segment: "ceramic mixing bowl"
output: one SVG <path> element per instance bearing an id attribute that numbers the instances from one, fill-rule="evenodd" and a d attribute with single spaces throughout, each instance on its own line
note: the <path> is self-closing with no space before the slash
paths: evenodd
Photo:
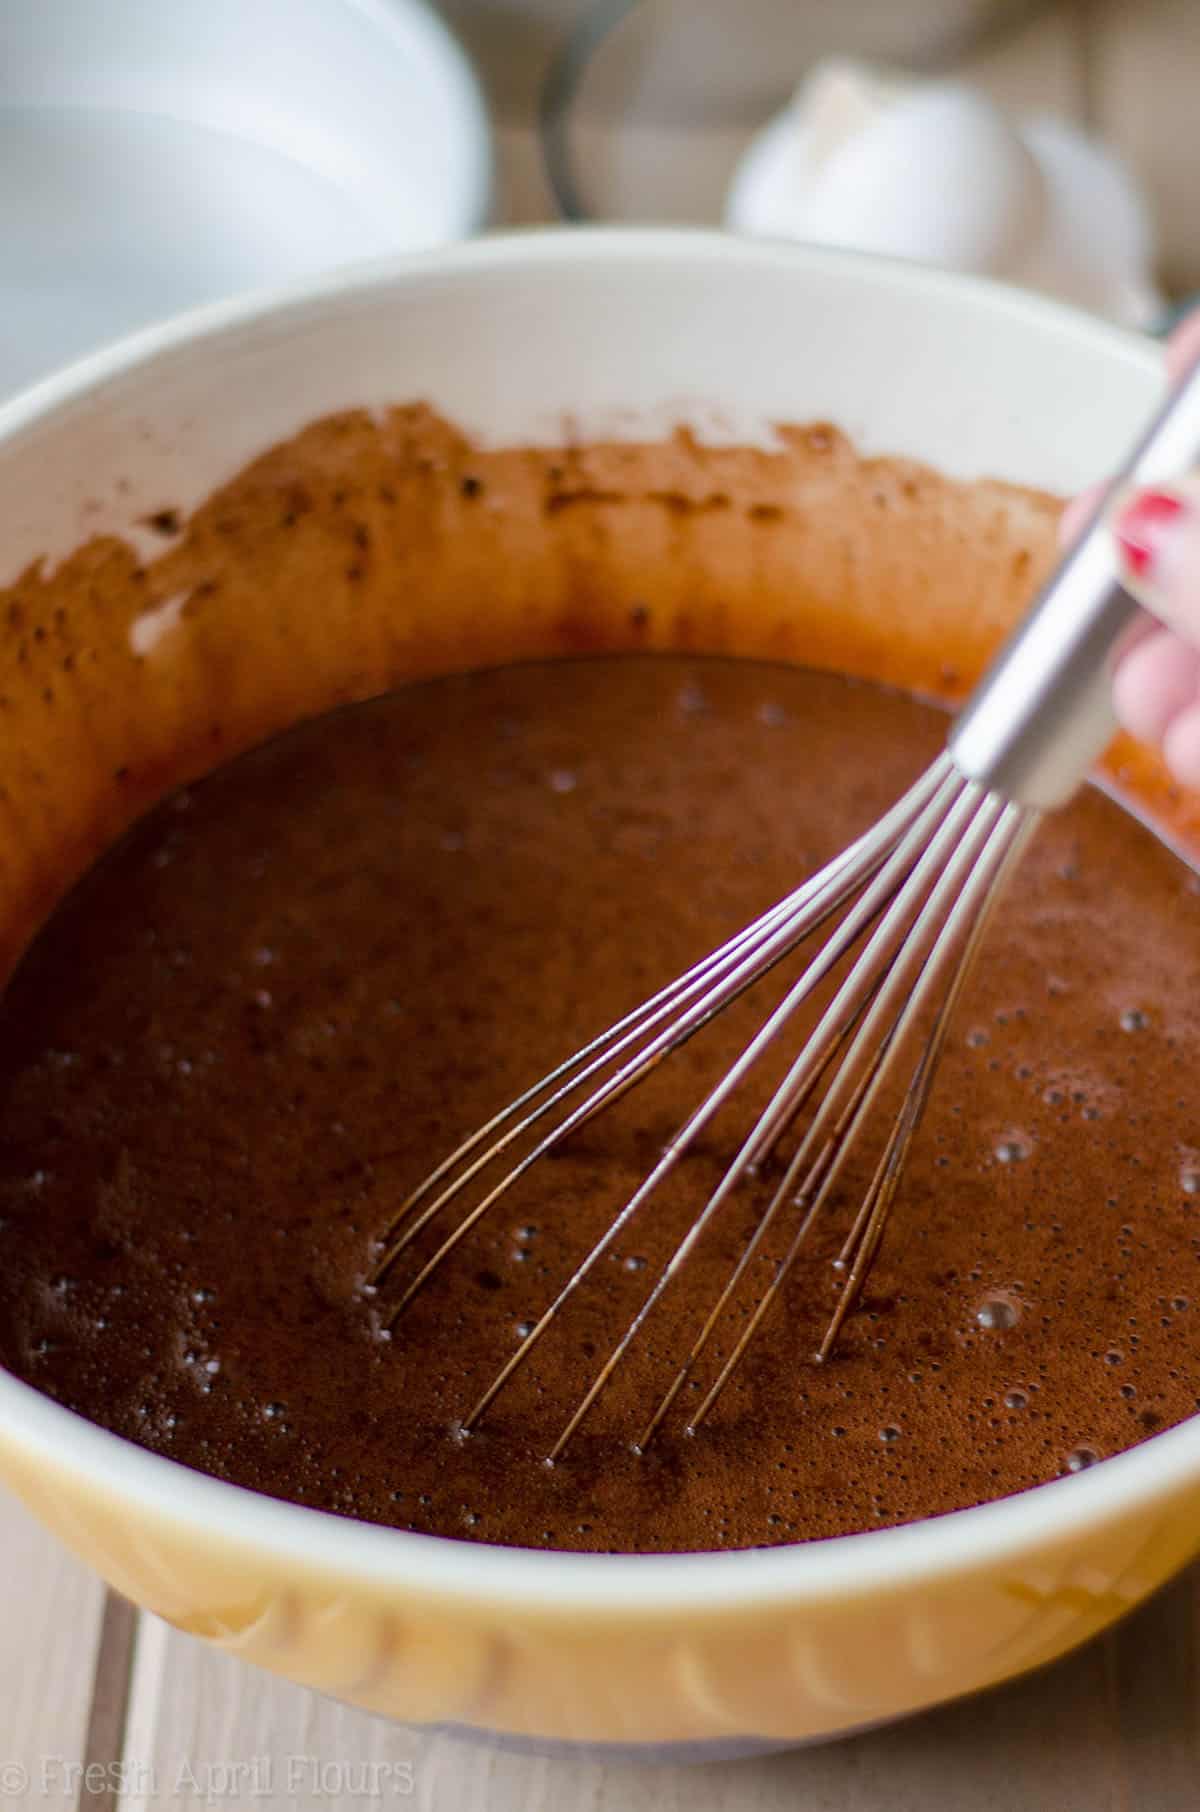
<path id="1" fill-rule="evenodd" d="M 654 645 L 832 662 L 930 691 L 961 692 L 1052 556 L 1053 498 L 1098 475 L 1138 426 L 1161 386 L 1160 357 L 1149 345 L 1037 299 L 868 259 L 686 234 L 597 232 L 500 238 L 356 273 L 255 305 L 212 309 L 93 358 L 0 411 L 0 707 L 4 744 L 0 963 L 8 967 L 58 893 L 105 842 L 161 791 L 301 716 L 412 675 L 527 654 Z M 660 1755 L 714 1753 L 822 1738 L 896 1717 L 1046 1662 L 1136 1604 L 1200 1546 L 1200 1420 L 1173 1429 L 1076 1477 L 928 1523 L 772 1550 L 662 1557 L 553 1555 L 394 1532 L 256 1496 L 126 1443 L 0 1372 L 0 1476 L 117 1589 L 177 1625 L 282 1674 L 395 1718 Z"/>

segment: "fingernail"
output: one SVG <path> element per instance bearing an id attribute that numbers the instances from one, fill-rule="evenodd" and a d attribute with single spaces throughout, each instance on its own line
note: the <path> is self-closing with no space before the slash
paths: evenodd
<path id="1" fill-rule="evenodd" d="M 1173 490 L 1149 489 L 1136 492 L 1122 504 L 1113 520 L 1112 528 L 1122 566 L 1139 591 L 1153 591 L 1162 582 L 1172 549 L 1185 526 L 1191 504 Z"/>

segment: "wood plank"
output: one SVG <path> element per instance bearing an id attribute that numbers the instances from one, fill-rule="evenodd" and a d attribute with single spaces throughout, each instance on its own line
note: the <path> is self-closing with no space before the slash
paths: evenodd
<path id="1" fill-rule="evenodd" d="M 1122 1808 L 1151 1808 L 1153 1812 L 1194 1812 L 1200 1800 L 1200 1569 L 1196 1568 L 1155 1597 L 1108 1637 L 1110 1689 L 1116 1725 Z"/>
<path id="2" fill-rule="evenodd" d="M 416 1797 L 416 1778 L 438 1743 L 283 1682 L 150 1619 L 155 1631 L 155 1666 L 138 1669 L 136 1697 L 131 1704 L 128 1756 L 145 1790 L 125 1801 L 122 1812 L 157 1812 L 157 1808 L 191 1808 L 215 1802 L 254 1807 L 256 1812 L 289 1812 L 316 1806 L 383 1803 Z"/>
<path id="3" fill-rule="evenodd" d="M 0 1804 L 46 1808 L 75 1805 L 92 1701 L 93 1669 L 105 1596 L 100 1580 L 47 1533 L 9 1493 L 0 1491 L 0 1566 L 4 1627 L 0 1642 Z"/>

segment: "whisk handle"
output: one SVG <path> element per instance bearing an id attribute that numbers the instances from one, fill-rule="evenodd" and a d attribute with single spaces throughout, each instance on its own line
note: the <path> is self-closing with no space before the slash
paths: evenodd
<path id="1" fill-rule="evenodd" d="M 1107 516 L 1116 494 L 1131 484 L 1167 482 L 1194 467 L 1200 459 L 1200 359 L 1196 361 L 1164 404 L 1132 454 L 1098 502 L 1081 535 L 1040 592 L 1027 615 L 1000 652 L 957 719 L 948 747 L 961 772 L 1014 802 L 1046 811 L 1068 802 L 1109 742 L 1116 726 L 1111 699 L 1111 671 L 1115 649 L 1140 608 L 1120 582 Z"/>

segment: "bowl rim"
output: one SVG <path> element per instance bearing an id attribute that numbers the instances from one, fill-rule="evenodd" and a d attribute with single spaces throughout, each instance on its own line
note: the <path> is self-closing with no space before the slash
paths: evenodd
<path id="1" fill-rule="evenodd" d="M 1059 1546 L 1200 1481 L 1200 1416 L 1195 1416 L 1082 1473 L 916 1523 L 768 1548 L 681 1554 L 590 1554 L 526 1549 L 386 1528 L 282 1500 L 206 1475 L 103 1429 L 0 1368 L 0 1437 L 8 1451 L 36 1457 L 50 1477 L 67 1472 L 112 1503 L 130 1502 L 203 1541 L 337 1575 L 365 1586 L 473 1603 L 483 1600 L 546 1612 L 655 1617 L 849 1598 L 1011 1562 L 1049 1539 Z M 1098 351 L 1158 376 L 1162 355 L 1147 339 L 1059 302 L 1011 287 L 869 254 L 737 238 L 726 233 L 686 228 L 551 228 L 508 233 L 351 266 L 285 287 L 203 306 L 100 348 L 0 405 L 0 448 L 76 405 L 95 403 L 110 385 L 168 359 L 173 352 L 327 313 L 387 291 L 514 266 L 550 270 L 618 262 L 627 273 L 663 264 L 740 264 L 757 273 L 853 270 L 867 283 L 912 297 L 951 296 L 968 312 L 1006 316 L 1091 341 Z"/>
<path id="2" fill-rule="evenodd" d="M 199 350 L 226 334 L 281 328 L 398 287 L 414 289 L 449 278 L 467 278 L 512 267 L 551 271 L 616 263 L 646 271 L 663 264 L 695 264 L 700 270 L 743 264 L 764 274 L 854 271 L 864 279 L 916 299 L 946 297 L 1010 320 L 1049 327 L 1156 376 L 1162 356 L 1148 337 L 1057 299 L 1006 282 L 936 268 L 884 254 L 737 235 L 723 230 L 695 227 L 551 225 L 496 230 L 442 245 L 357 260 L 288 283 L 263 287 L 189 308 L 91 349 L 53 372 L 0 399 L 0 444 L 66 406 L 101 399 L 107 386 L 177 350 Z"/>

